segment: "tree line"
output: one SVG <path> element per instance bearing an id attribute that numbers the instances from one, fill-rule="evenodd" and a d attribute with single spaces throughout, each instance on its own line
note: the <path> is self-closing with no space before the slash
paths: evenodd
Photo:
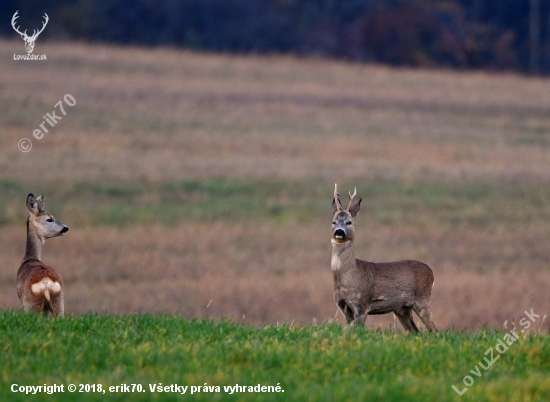
<path id="1" fill-rule="evenodd" d="M 45 11 L 50 17 L 49 25 L 40 37 L 152 46 L 170 46 L 201 50 L 244 53 L 288 53 L 306 56 L 313 55 L 354 61 L 383 63 L 395 66 L 438 66 L 460 69 L 483 69 L 541 74 L 550 74 L 550 1 L 540 0 L 166 0 L 162 2 L 157 0 L 5 0 L 0 11 L 0 36 L 12 38 L 16 35 L 9 23 L 15 10 L 20 10 L 19 23 L 30 30 L 41 27 L 41 17 Z"/>

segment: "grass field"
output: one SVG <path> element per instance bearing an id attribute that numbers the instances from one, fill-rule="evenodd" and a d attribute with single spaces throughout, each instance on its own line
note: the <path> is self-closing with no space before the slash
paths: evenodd
<path id="1" fill-rule="evenodd" d="M 426 262 L 434 269 L 433 313 L 439 328 L 497 328 L 530 307 L 548 313 L 550 302 L 548 265 L 550 261 L 550 81 L 511 75 L 399 69 L 284 57 L 242 57 L 160 50 L 41 43 L 48 62 L 30 63 L 12 61 L 12 54 L 22 51 L 20 42 L 0 42 L 0 127 L 0 307 L 18 308 L 14 277 L 24 250 L 25 197 L 29 193 L 45 193 L 47 209 L 70 228 L 69 236 L 46 243 L 43 260 L 60 270 L 66 282 L 66 309 L 68 313 L 176 313 L 200 319 L 229 317 L 247 322 L 343 322 L 332 301 L 329 234 L 331 194 L 336 181 L 344 193 L 356 185 L 365 202 L 357 223 L 357 257 L 377 261 L 411 258 Z M 45 119 L 67 94 L 77 101 L 55 125 L 39 140 L 31 135 Z M 369 317 L 367 326 L 387 328 L 392 316 Z M 33 141 L 31 152 L 20 153 L 16 143 L 25 136 Z"/>
<path id="2" fill-rule="evenodd" d="M 3 360 L 1 393 L 14 380 L 22 384 L 99 382 L 106 386 L 129 382 L 196 385 L 279 384 L 296 400 L 342 400 L 352 396 L 376 400 L 548 400 L 548 321 L 537 323 L 537 332 L 519 341 L 460 398 L 453 390 L 500 337 L 528 310 L 550 316 L 550 80 L 513 75 L 401 69 L 279 56 L 259 57 L 204 54 L 166 49 L 147 49 L 40 42 L 34 52 L 48 54 L 47 62 L 13 61 L 24 48 L 19 41 L 0 41 L 0 299 Z M 373 261 L 416 259 L 431 265 L 436 279 L 431 298 L 434 320 L 442 334 L 404 335 L 392 315 L 368 317 L 367 330 L 345 329 L 332 299 L 330 227 L 332 193 L 336 181 L 343 195 L 355 186 L 364 203 L 356 224 L 356 257 Z M 47 241 L 42 258 L 62 274 L 65 285 L 65 319 L 52 321 L 17 313 L 16 275 L 25 247 L 26 194 L 45 194 L 46 208 L 71 229 L 67 236 Z M 68 93 L 77 101 L 40 140 L 32 136 L 45 118 Z M 23 154 L 17 146 L 22 137 L 32 140 L 32 150 Z M 168 395 L 143 393 L 144 400 Z M 10 392 L 9 399 L 27 398 Z"/>
<path id="3" fill-rule="evenodd" d="M 231 400 L 248 401 L 267 400 L 326 401 L 360 400 L 379 401 L 441 401 L 452 400 L 475 401 L 545 401 L 550 397 L 550 344 L 547 337 L 533 332 L 516 340 L 505 348 L 500 345 L 506 333 L 499 331 L 482 330 L 475 333 L 453 332 L 426 335 L 405 335 L 383 330 L 367 331 L 357 327 L 345 328 L 339 325 L 281 326 L 269 325 L 254 327 L 227 321 L 189 321 L 173 316 L 132 315 L 120 316 L 87 315 L 54 320 L 8 311 L 1 314 L 2 361 L 0 387 L 1 400 L 26 401 L 31 397 L 20 392 L 10 393 L 12 384 L 23 385 L 64 385 L 63 393 L 34 395 L 32 400 L 157 400 Z M 225 387 L 238 385 L 280 386 L 284 392 L 238 392 Z M 188 386 L 184 395 L 173 392 L 158 392 L 158 386 Z M 80 384 L 95 385 L 96 392 L 79 392 Z M 123 394 L 109 388 L 127 384 Z M 77 386 L 75 394 L 68 392 L 69 383 Z M 459 397 L 452 385 L 463 395 Z"/>

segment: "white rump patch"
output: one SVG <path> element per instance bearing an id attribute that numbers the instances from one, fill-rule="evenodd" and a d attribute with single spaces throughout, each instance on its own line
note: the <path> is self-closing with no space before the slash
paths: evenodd
<path id="1" fill-rule="evenodd" d="M 54 281 L 47 277 L 45 277 L 39 282 L 35 283 L 31 285 L 31 291 L 35 294 L 39 294 L 43 293 L 47 290 L 52 293 L 59 293 L 61 289 L 61 285 L 58 282 Z"/>

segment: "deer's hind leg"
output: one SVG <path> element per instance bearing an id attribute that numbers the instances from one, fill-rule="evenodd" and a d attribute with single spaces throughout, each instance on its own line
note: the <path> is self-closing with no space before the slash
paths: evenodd
<path id="1" fill-rule="evenodd" d="M 437 329 L 432 319 L 432 316 L 429 305 L 429 302 L 420 302 L 416 301 L 413 306 L 413 309 L 420 318 L 428 330 L 437 332 Z"/>
<path id="2" fill-rule="evenodd" d="M 411 332 L 419 332 L 418 328 L 415 323 L 413 319 L 412 312 L 412 308 L 410 307 L 404 307 L 400 310 L 402 311 L 395 312 L 395 313 L 403 327 L 408 331 Z"/>
<path id="3" fill-rule="evenodd" d="M 51 297 L 51 303 L 52 315 L 55 317 L 63 317 L 64 315 L 64 306 L 63 293 L 61 292 Z"/>
<path id="4" fill-rule="evenodd" d="M 31 291 L 23 294 L 22 298 L 22 302 L 25 313 L 26 312 L 42 313 L 44 310 L 44 304 L 45 298 L 43 297 L 33 295 Z"/>

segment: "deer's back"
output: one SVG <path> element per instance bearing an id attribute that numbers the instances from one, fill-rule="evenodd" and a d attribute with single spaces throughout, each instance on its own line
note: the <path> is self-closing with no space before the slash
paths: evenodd
<path id="1" fill-rule="evenodd" d="M 430 296 L 434 278 L 433 273 L 429 266 L 421 262 L 412 260 L 406 260 L 390 262 L 375 263 L 361 260 L 357 260 L 357 266 L 366 271 L 370 272 L 369 276 L 372 281 L 372 291 L 376 294 L 405 293 L 415 298 Z"/>

